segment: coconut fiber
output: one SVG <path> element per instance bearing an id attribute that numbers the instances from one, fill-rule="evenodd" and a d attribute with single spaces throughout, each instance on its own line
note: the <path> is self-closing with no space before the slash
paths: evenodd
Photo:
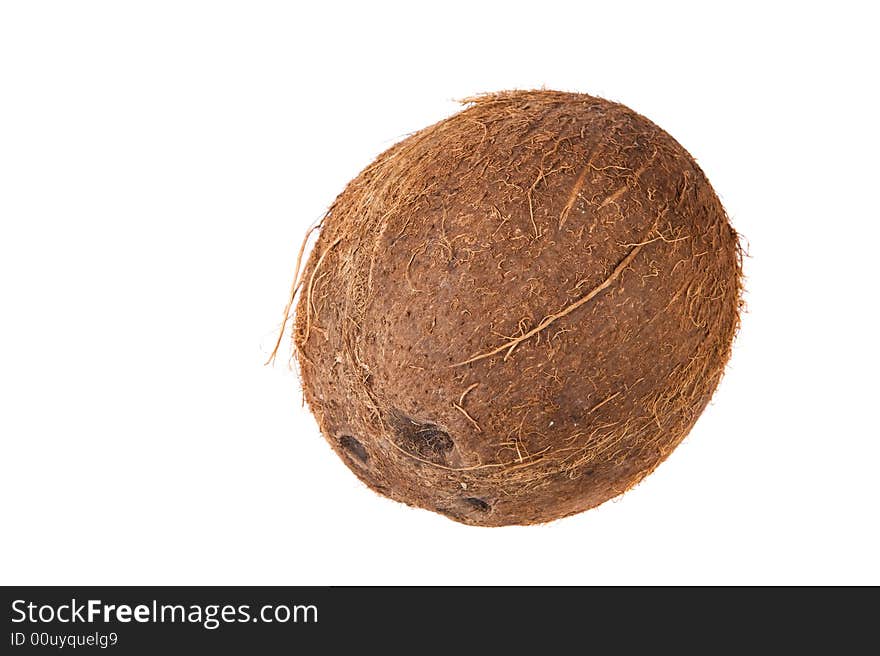
<path id="1" fill-rule="evenodd" d="M 474 525 L 533 524 L 585 511 L 629 489 L 657 467 L 686 436 L 715 390 L 730 354 L 741 303 L 741 256 L 738 238 L 710 184 L 692 157 L 670 135 L 628 107 L 592 96 L 543 90 L 493 93 L 466 100 L 464 111 L 414 134 L 384 152 L 346 187 L 322 220 L 318 239 L 291 295 L 291 306 L 297 293 L 293 341 L 305 397 L 327 441 L 358 478 L 379 494 Z"/>

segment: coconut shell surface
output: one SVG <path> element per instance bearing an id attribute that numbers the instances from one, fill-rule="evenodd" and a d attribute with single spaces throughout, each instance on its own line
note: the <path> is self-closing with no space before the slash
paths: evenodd
<path id="1" fill-rule="evenodd" d="M 685 437 L 709 401 L 729 357 L 739 318 L 741 275 L 739 242 L 715 193 L 693 158 L 667 133 L 628 107 L 586 95 L 548 91 L 512 91 L 475 97 L 462 112 L 410 136 L 382 154 L 344 189 L 322 221 L 320 235 L 302 273 L 293 342 L 306 400 L 329 444 L 362 481 L 378 493 L 468 524 L 497 525 L 540 523 L 587 510 L 627 490 L 656 468 Z"/>

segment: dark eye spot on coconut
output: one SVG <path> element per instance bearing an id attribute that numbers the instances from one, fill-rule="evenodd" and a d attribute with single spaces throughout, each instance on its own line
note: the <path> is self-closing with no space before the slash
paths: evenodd
<path id="1" fill-rule="evenodd" d="M 476 497 L 468 497 L 463 500 L 470 506 L 470 507 L 480 512 L 487 512 L 491 510 L 491 505 L 484 500 Z"/>
<path id="2" fill-rule="evenodd" d="M 447 464 L 447 454 L 454 448 L 454 442 L 447 433 L 434 424 L 417 422 L 403 415 L 397 415 L 393 423 L 395 442 L 404 450 L 425 460 L 438 464 Z"/>
<path id="3" fill-rule="evenodd" d="M 339 438 L 340 446 L 349 454 L 362 463 L 367 463 L 369 459 L 368 452 L 361 442 L 349 435 L 344 435 Z"/>

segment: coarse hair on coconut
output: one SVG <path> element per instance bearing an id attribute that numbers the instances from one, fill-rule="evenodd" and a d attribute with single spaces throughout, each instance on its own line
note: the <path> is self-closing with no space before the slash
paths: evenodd
<path id="1" fill-rule="evenodd" d="M 587 510 L 626 491 L 655 469 L 688 433 L 710 399 L 729 359 L 742 305 L 742 248 L 719 200 L 696 161 L 667 133 L 626 106 L 588 95 L 544 90 L 495 92 L 466 99 L 462 111 L 412 135 L 388 149 L 346 186 L 318 225 L 319 235 L 304 267 L 305 235 L 284 320 L 294 313 L 293 348 L 307 402 L 329 444 L 360 479 L 380 494 L 475 525 L 533 524 Z"/>

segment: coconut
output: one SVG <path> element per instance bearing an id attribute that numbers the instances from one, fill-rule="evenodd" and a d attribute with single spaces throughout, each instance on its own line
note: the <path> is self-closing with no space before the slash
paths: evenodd
<path id="1" fill-rule="evenodd" d="M 655 469 L 687 435 L 714 392 L 730 354 L 741 306 L 741 254 L 738 237 L 703 172 L 681 145 L 649 120 L 625 106 L 587 95 L 543 90 L 500 92 L 467 99 L 464 111 L 412 135 L 387 150 L 346 186 L 321 221 L 319 236 L 290 299 L 300 290 L 292 339 L 305 397 L 326 440 L 360 480 L 380 494 L 471 525 L 502 525 L 544 522 L 590 509 L 626 491 Z"/>

